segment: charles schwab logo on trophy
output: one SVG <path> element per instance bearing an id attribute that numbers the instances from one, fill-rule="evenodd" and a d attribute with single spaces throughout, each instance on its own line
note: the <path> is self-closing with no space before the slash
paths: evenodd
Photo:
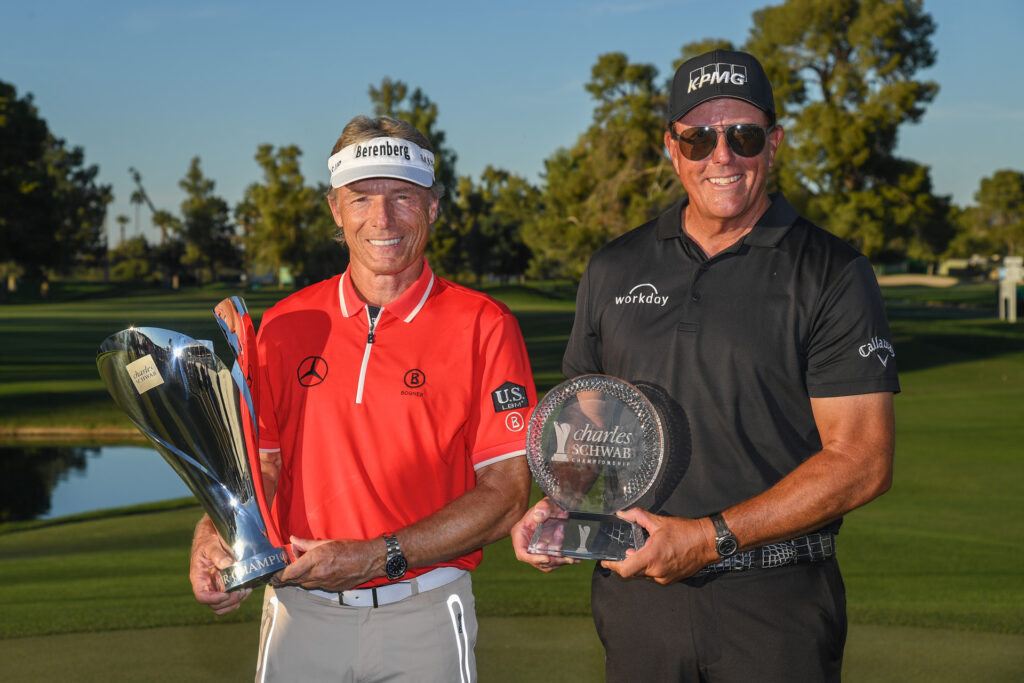
<path id="1" fill-rule="evenodd" d="M 612 465 L 634 456 L 634 450 L 631 446 L 636 435 L 617 424 L 612 430 L 601 429 L 587 423 L 573 431 L 573 424 L 554 422 L 553 427 L 556 433 L 556 452 L 552 457 L 552 461 L 565 462 L 573 462 L 604 465 Z M 571 432 L 572 440 L 568 450 L 565 449 Z"/>
<path id="2" fill-rule="evenodd" d="M 114 400 L 190 488 L 232 550 L 237 562 L 221 572 L 226 589 L 231 591 L 265 582 L 288 563 L 286 551 L 271 542 L 266 521 L 269 517 L 259 469 L 257 411 L 254 400 L 259 375 L 254 327 L 242 299 L 232 296 L 216 306 L 217 320 L 237 360 L 230 371 L 214 353 L 212 342 L 196 340 L 175 331 L 149 327 L 131 327 L 105 339 L 97 355 L 98 370 Z"/>
<path id="3" fill-rule="evenodd" d="M 530 552 L 593 559 L 623 559 L 628 548 L 640 548 L 645 540 L 643 528 L 617 518 L 614 513 L 645 500 L 648 508 L 657 507 L 680 480 L 689 458 L 689 428 L 681 408 L 662 387 L 646 382 L 629 383 L 606 375 L 580 375 L 553 388 L 534 410 L 527 428 L 527 461 L 540 489 L 563 509 L 538 527 L 529 547 Z"/>

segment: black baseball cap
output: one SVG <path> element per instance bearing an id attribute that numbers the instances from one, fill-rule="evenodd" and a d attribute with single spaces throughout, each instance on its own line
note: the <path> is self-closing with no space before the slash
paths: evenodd
<path id="1" fill-rule="evenodd" d="M 745 52 L 716 49 L 688 60 L 677 69 L 674 76 L 669 100 L 668 119 L 669 124 L 680 118 L 695 107 L 709 100 L 726 97 L 743 100 L 774 116 L 775 111 L 772 87 L 759 60 Z"/>

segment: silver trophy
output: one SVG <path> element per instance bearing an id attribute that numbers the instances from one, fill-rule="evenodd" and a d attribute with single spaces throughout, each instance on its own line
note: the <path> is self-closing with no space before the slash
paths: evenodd
<path id="1" fill-rule="evenodd" d="M 661 387 L 647 383 L 631 383 L 605 375 L 582 375 L 562 383 L 551 390 L 533 411 L 527 430 L 527 460 L 533 476 L 544 493 L 562 508 L 537 528 L 528 549 L 532 553 L 567 556 L 576 558 L 622 560 L 628 548 L 639 549 L 647 539 L 642 527 L 618 518 L 614 513 L 646 500 L 648 509 L 659 506 L 678 483 L 689 459 L 689 429 L 681 409 Z"/>
<path id="2" fill-rule="evenodd" d="M 175 331 L 149 327 L 131 327 L 108 337 L 101 345 L 96 359 L 99 372 L 115 402 L 191 489 L 232 551 L 237 562 L 220 572 L 228 592 L 261 584 L 290 562 L 284 549 L 270 542 L 266 519 L 270 519 L 259 469 L 257 413 L 253 401 L 258 380 L 255 332 L 243 299 L 234 296 L 219 303 L 215 310 L 218 322 L 237 360 L 230 371 L 214 353 L 212 341 L 199 341 Z"/>

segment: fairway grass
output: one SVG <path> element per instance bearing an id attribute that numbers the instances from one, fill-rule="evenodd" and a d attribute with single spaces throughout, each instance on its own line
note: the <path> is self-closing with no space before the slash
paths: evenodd
<path id="1" fill-rule="evenodd" d="M 926 626 L 1023 634 L 1024 630 L 1024 517 L 1021 494 L 1024 489 L 1024 418 L 1024 355 L 1020 353 L 908 372 L 901 377 L 903 392 L 897 399 L 897 447 L 893 489 L 888 494 L 848 516 L 839 539 L 844 575 L 851 594 L 850 619 L 861 623 Z M 874 558 L 874 563 L 862 562 L 859 558 Z"/>
<path id="2" fill-rule="evenodd" d="M 173 627 L 0 640 L 1 680 L 47 682 L 110 683 L 180 683 L 184 681 L 252 682 L 255 670 L 258 635 L 257 623 Z M 1024 637 L 934 629 L 853 625 L 850 629 L 843 669 L 844 680 L 850 683 L 1018 683 L 1024 670 Z M 588 617 L 482 617 L 476 654 L 480 680 L 490 683 L 520 683 L 524 681 L 557 681 L 561 683 L 591 683 L 603 680 L 603 651 Z"/>
<path id="3" fill-rule="evenodd" d="M 1024 324 L 999 323 L 982 309 L 993 291 L 975 285 L 941 291 L 947 302 L 933 302 L 934 289 L 886 288 L 903 392 L 896 399 L 897 441 L 894 485 L 884 497 L 848 515 L 837 542 L 846 586 L 851 627 L 843 676 L 849 681 L 1024 681 L 1024 462 Z M 195 506 L 0 526 L 0 680 L 252 680 L 259 603 L 250 598 L 239 611 L 220 619 L 194 603 L 187 578 L 189 540 L 199 509 Z M 95 301 L 1 307 L 0 422 L 5 426 L 92 426 L 123 428 L 124 422 L 95 377 L 94 354 L 100 339 L 119 328 L 126 312 L 152 311 L 144 322 L 182 329 L 198 336 L 219 337 L 208 311 L 226 292 L 196 291 L 175 299 L 152 292 Z M 589 618 L 589 565 L 543 575 L 514 560 L 507 539 L 487 549 L 483 565 L 473 573 L 482 630 L 478 654 L 482 680 L 602 680 L 601 651 Z M 558 366 L 572 317 L 572 300 L 566 291 L 507 286 L 497 292 L 519 316 L 541 392 L 561 381 Z M 281 294 L 246 295 L 252 310 L 262 310 Z"/>

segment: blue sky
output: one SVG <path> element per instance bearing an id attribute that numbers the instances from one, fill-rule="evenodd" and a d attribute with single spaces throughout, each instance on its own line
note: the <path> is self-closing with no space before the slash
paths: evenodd
<path id="1" fill-rule="evenodd" d="M 179 0 L 175 2 L 56 0 L 35 3 L 0 0 L 0 79 L 15 84 L 20 94 L 30 93 L 55 134 L 85 149 L 87 163 L 100 166 L 100 181 L 112 185 L 115 197 L 107 216 L 113 238 L 119 213 L 135 219 L 128 168 L 136 166 L 155 205 L 177 212 L 183 196 L 177 185 L 195 155 L 221 195 L 233 206 L 261 175 L 253 157 L 259 144 L 297 144 L 304 152 L 303 169 L 309 182 L 327 180 L 326 157 L 345 122 L 358 113 L 371 113 L 367 89 L 387 76 L 421 89 L 439 106 L 439 125 L 458 156 L 457 173 L 477 177 L 488 163 L 538 181 L 545 157 L 572 143 L 591 121 L 593 104 L 583 87 L 599 54 L 620 51 L 634 61 L 654 64 L 666 81 L 683 44 L 706 37 L 723 37 L 741 44 L 748 35 L 752 10 L 771 4 L 770 0 L 557 2 L 301 3 Z M 937 65 L 919 76 L 939 82 L 941 90 L 919 125 L 902 128 L 899 154 L 930 166 L 936 190 L 962 205 L 971 204 L 980 179 L 1004 168 L 1024 169 L 1024 93 L 1020 42 L 1024 31 L 1024 3 L 1019 0 L 924 0 L 938 27 L 932 39 L 938 51 Z M 142 233 L 154 237 L 147 209 L 141 213 Z"/>

